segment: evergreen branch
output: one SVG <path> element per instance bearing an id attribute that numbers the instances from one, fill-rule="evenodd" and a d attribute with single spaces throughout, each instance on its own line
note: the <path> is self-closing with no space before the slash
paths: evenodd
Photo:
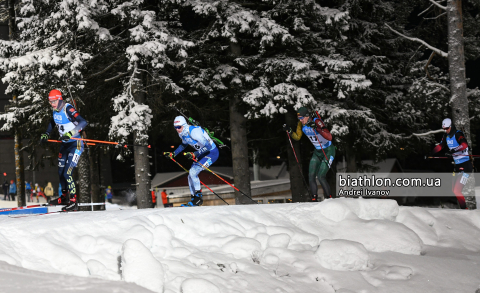
<path id="1" fill-rule="evenodd" d="M 422 44 L 433 51 L 441 56 L 446 58 L 448 57 L 448 53 L 444 52 L 441 50 L 434 47 L 430 45 L 424 41 L 418 38 L 409 37 L 397 31 L 392 28 L 387 24 L 384 25 L 391 30 L 393 32 L 409 40 L 421 43 Z"/>

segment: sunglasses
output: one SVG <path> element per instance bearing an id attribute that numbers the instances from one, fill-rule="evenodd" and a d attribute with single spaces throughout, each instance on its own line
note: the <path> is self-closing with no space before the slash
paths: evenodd
<path id="1" fill-rule="evenodd" d="M 300 116 L 298 116 L 299 121 L 300 120 L 304 119 L 304 117 Z"/>
<path id="2" fill-rule="evenodd" d="M 174 126 L 175 129 L 180 129 L 184 126 Z"/>
<path id="3" fill-rule="evenodd" d="M 447 128 L 443 128 L 443 130 L 447 130 L 451 128 L 449 127 L 445 127 Z"/>

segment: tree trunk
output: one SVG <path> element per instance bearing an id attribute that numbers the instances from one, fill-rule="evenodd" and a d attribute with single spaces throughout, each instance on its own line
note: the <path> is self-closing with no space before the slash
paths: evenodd
<path id="1" fill-rule="evenodd" d="M 237 105 L 240 103 L 240 99 L 236 94 L 235 97 L 231 98 L 229 106 L 230 120 L 231 142 L 232 149 L 233 171 L 235 187 L 237 188 L 249 196 L 251 196 L 251 190 L 250 177 L 249 164 L 247 140 L 246 125 L 247 120 L 239 110 Z M 235 191 L 235 204 L 252 204 L 253 202 L 248 198 L 237 191 Z"/>
<path id="2" fill-rule="evenodd" d="M 16 195 L 17 193 L 17 202 L 18 206 L 26 206 L 25 187 L 24 183 L 25 181 L 24 169 L 23 154 L 20 150 L 22 146 L 21 138 L 19 132 L 15 129 L 14 141 L 15 163 L 16 184 L 17 190 Z M 16 96 L 14 96 L 14 101 L 16 100 Z"/>
<path id="3" fill-rule="evenodd" d="M 24 183 L 25 181 L 25 177 L 23 157 L 23 152 L 19 150 L 21 150 L 22 146 L 21 137 L 19 132 L 17 128 L 14 128 L 14 142 L 15 164 L 15 168 L 17 192 L 17 200 L 18 206 L 26 206 L 25 187 Z M 9 17 L 8 16 L 9 36 L 9 40 L 12 41 L 14 40 L 14 34 L 16 29 L 15 24 L 15 12 L 14 8 L 15 0 L 8 0 L 7 4 Z M 17 99 L 16 93 L 13 93 L 13 102 L 16 103 Z"/>
<path id="4" fill-rule="evenodd" d="M 91 203 L 90 186 L 90 175 L 89 158 L 88 158 L 90 150 L 86 148 L 80 157 L 77 167 L 78 173 L 78 179 L 76 183 L 77 195 L 79 203 Z M 79 210 L 91 210 L 91 207 L 80 207 Z"/>
<path id="5" fill-rule="evenodd" d="M 356 155 L 355 151 L 352 147 L 347 145 L 345 148 L 345 155 L 347 166 L 346 172 L 349 173 L 355 173 L 357 172 Z"/>
<path id="6" fill-rule="evenodd" d="M 448 54 L 451 96 L 452 118 L 453 122 L 456 127 L 464 132 L 469 146 L 473 146 L 471 138 L 468 100 L 466 94 L 466 75 L 464 50 L 463 27 L 462 4 L 462 0 L 449 0 L 447 4 L 448 34 Z M 467 206 L 470 210 L 476 208 L 474 189 L 466 188 L 466 192 L 469 193 L 466 197 Z M 471 176 L 473 181 L 475 176 Z"/>
<path id="7" fill-rule="evenodd" d="M 99 181 L 100 183 L 99 168 L 99 164 L 98 153 L 97 149 L 93 148 L 90 148 L 89 151 L 90 174 L 91 192 L 92 202 L 96 203 L 100 203 L 104 202 L 104 197 L 103 199 L 100 193 Z M 99 206 L 95 206 L 94 205 L 93 210 L 103 210 L 104 208 L 105 207 Z"/>
<path id="8" fill-rule="evenodd" d="M 136 191 L 137 207 L 138 209 L 153 208 L 152 197 L 150 191 L 151 186 L 149 157 L 147 143 L 142 135 L 138 131 L 134 131 L 133 136 L 135 146 L 134 147 L 134 161 L 135 169 Z M 145 94 L 143 91 L 143 74 L 136 70 L 136 74 L 132 88 L 132 92 L 136 103 L 141 104 L 145 104 Z"/>
<path id="9" fill-rule="evenodd" d="M 312 197 L 308 188 L 307 178 L 306 178 L 301 171 L 302 167 L 301 162 L 300 141 L 295 141 L 291 137 L 289 141 L 287 134 L 286 142 L 288 145 L 287 152 L 290 180 L 291 185 L 292 199 L 293 202 L 310 202 Z M 292 129 L 296 130 L 296 126 L 298 122 L 298 120 L 292 113 L 288 112 L 285 115 L 285 121 L 287 125 L 292 127 Z M 295 154 L 292 149 L 292 145 L 295 150 Z"/>

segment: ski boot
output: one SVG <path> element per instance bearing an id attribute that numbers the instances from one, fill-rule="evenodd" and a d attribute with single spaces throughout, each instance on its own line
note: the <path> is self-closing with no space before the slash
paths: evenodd
<path id="1" fill-rule="evenodd" d="M 64 207 L 63 206 L 62 211 L 78 211 L 77 195 L 70 195 L 70 199 L 68 204 Z"/>
<path id="2" fill-rule="evenodd" d="M 312 198 L 312 202 L 317 202 L 318 200 L 318 195 L 313 195 Z"/>
<path id="3" fill-rule="evenodd" d="M 183 204 L 180 206 L 185 207 L 189 207 L 200 206 L 203 204 L 203 200 L 202 198 L 203 196 L 201 191 L 197 191 L 194 193 L 196 194 L 191 197 L 191 201 L 186 204 Z"/>
<path id="4" fill-rule="evenodd" d="M 67 205 L 69 202 L 68 196 L 66 192 L 67 191 L 62 191 L 62 195 L 61 195 L 57 198 L 49 201 L 48 204 L 51 205 Z"/>

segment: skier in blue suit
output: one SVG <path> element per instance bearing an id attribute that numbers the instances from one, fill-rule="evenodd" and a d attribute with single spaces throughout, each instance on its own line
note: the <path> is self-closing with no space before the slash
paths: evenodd
<path id="1" fill-rule="evenodd" d="M 47 141 L 53 129 L 56 125 L 62 142 L 58 156 L 59 166 L 58 172 L 62 189 L 62 194 L 56 199 L 49 202 L 49 204 L 56 205 L 66 205 L 64 210 L 77 210 L 78 206 L 75 183 L 72 176 L 73 170 L 77 165 L 79 159 L 84 149 L 84 144 L 82 140 L 71 139 L 74 138 L 81 138 L 80 133 L 87 125 L 87 121 L 83 118 L 80 115 L 72 105 L 63 101 L 62 94 L 59 90 L 54 89 L 49 94 L 49 102 L 53 109 L 53 117 L 48 126 L 46 133 L 41 135 L 41 142 L 43 143 Z"/>
<path id="2" fill-rule="evenodd" d="M 195 152 L 188 152 L 185 154 L 188 159 L 195 159 L 198 161 L 193 163 L 189 171 L 188 180 L 189 186 L 191 193 L 191 200 L 186 206 L 199 206 L 203 203 L 201 187 L 199 177 L 199 173 L 204 169 L 202 165 L 207 168 L 213 164 L 219 158 L 219 152 L 217 146 L 205 131 L 199 126 L 192 126 L 187 124 L 187 122 L 183 116 L 177 116 L 174 121 L 174 126 L 182 142 L 176 150 L 173 153 L 169 152 L 164 154 L 169 158 L 177 156 L 180 153 L 189 145 L 195 149 Z"/>

